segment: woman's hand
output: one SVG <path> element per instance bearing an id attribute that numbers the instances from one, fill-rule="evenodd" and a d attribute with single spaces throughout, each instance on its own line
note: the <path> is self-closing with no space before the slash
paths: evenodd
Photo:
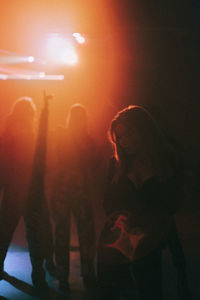
<path id="1" fill-rule="evenodd" d="M 44 88 L 43 93 L 44 107 L 47 108 L 48 106 L 49 99 L 51 99 L 56 95 L 52 94 L 46 94 L 46 90 Z"/>

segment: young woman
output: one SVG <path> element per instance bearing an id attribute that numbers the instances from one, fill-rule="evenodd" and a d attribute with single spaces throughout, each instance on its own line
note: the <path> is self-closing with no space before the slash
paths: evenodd
<path id="1" fill-rule="evenodd" d="M 31 98 L 24 97 L 16 101 L 11 112 L 7 117 L 4 130 L 1 139 L 0 148 L 1 154 L 0 158 L 1 180 L 1 185 L 3 188 L 3 196 L 0 211 L 0 277 L 3 278 L 3 266 L 7 251 L 13 235 L 21 217 L 25 215 L 28 191 L 30 182 L 35 141 L 35 130 L 34 125 L 36 109 L 34 104 Z"/>
<path id="2" fill-rule="evenodd" d="M 169 237 L 169 232 L 176 230 L 174 225 L 173 216 L 182 204 L 183 196 L 179 173 L 180 165 L 175 152 L 165 139 L 157 125 L 147 110 L 142 107 L 132 105 L 119 112 L 112 121 L 109 132 L 110 140 L 114 147 L 115 156 L 111 161 L 108 181 L 103 204 L 107 218 L 107 221 L 101 233 L 98 254 L 98 280 L 104 299 L 120 299 L 120 294 L 127 299 L 133 299 L 147 300 L 151 299 L 158 300 L 162 299 L 162 274 L 161 257 L 162 249 Z M 184 257 L 179 259 L 180 264 L 185 267 Z"/>
<path id="3" fill-rule="evenodd" d="M 0 171 L 1 187 L 3 190 L 3 195 L 0 210 L 0 281 L 4 276 L 4 261 L 15 230 L 19 222 L 21 217 L 23 217 L 26 225 L 26 232 L 30 255 L 32 266 L 32 273 L 31 275 L 34 287 L 38 290 L 47 290 L 48 288 L 45 278 L 45 273 L 43 267 L 44 258 L 46 261 L 46 266 L 52 269 L 55 268 L 53 261 L 53 244 L 51 226 L 49 219 L 48 210 L 45 195 L 44 184 L 39 195 L 36 183 L 30 191 L 30 185 L 34 181 L 36 176 L 33 177 L 33 170 L 35 167 L 36 153 L 38 162 L 38 157 L 43 150 L 40 146 L 35 147 L 36 141 L 36 130 L 35 122 L 36 108 L 34 103 L 31 98 L 24 97 L 17 100 L 6 120 L 5 128 L 1 137 L 0 146 Z M 44 207 L 44 211 L 40 211 L 40 219 L 42 219 L 42 228 L 45 228 L 45 244 L 42 248 L 43 241 L 39 239 L 39 245 L 35 241 L 35 237 L 40 235 L 36 233 L 37 229 L 34 223 L 35 222 L 32 209 L 32 203 L 36 203 L 41 206 L 40 201 Z M 44 111 L 40 119 L 40 125 L 38 129 L 38 136 L 42 135 L 40 140 L 45 139 L 43 127 Z M 44 175 L 45 170 L 43 168 L 44 161 L 40 158 L 38 169 L 42 169 Z M 37 185 L 41 186 L 41 176 L 37 176 Z M 44 102 L 50 96 L 44 95 Z"/>
<path id="4" fill-rule="evenodd" d="M 87 289 L 93 286 L 95 282 L 94 266 L 95 248 L 95 231 L 92 208 L 92 204 L 89 198 L 89 194 L 91 186 L 91 180 L 94 174 L 94 167 L 96 163 L 96 158 L 95 153 L 96 149 L 95 144 L 88 132 L 88 119 L 85 107 L 80 104 L 76 104 L 71 107 L 67 122 L 67 128 L 57 128 L 56 135 L 57 168 L 58 170 L 55 177 L 55 185 L 52 198 L 52 203 L 55 226 L 55 254 L 57 269 L 57 274 L 59 281 L 59 289 L 64 292 L 69 291 L 69 278 L 70 256 L 70 216 L 73 214 L 77 228 L 80 250 L 81 271 L 84 285 Z"/>

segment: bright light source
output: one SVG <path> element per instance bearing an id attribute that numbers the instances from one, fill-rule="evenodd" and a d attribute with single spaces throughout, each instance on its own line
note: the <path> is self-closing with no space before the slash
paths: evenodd
<path id="1" fill-rule="evenodd" d="M 32 63 L 32 62 L 36 61 L 35 60 L 33 56 L 29 56 L 28 58 L 28 62 Z"/>
<path id="2" fill-rule="evenodd" d="M 58 34 L 54 34 L 49 36 L 47 44 L 47 59 L 49 63 L 58 64 L 64 64 L 73 65 L 77 63 L 78 62 L 78 58 L 75 47 L 74 47 L 73 43 L 69 39 L 65 38 Z"/>
<path id="3" fill-rule="evenodd" d="M 73 33 L 72 35 L 79 44 L 84 44 L 85 42 L 85 38 L 79 33 Z"/>
<path id="4" fill-rule="evenodd" d="M 84 44 L 85 42 L 85 38 L 83 37 L 80 37 L 76 38 L 76 41 L 80 44 Z"/>
<path id="5" fill-rule="evenodd" d="M 18 64 L 31 63 L 35 61 L 34 57 L 32 56 L 18 56 L 14 55 L 16 56 L 6 55 L 8 56 L 0 56 L 0 63 L 5 64 Z"/>
<path id="6" fill-rule="evenodd" d="M 40 78 L 44 78 L 46 74 L 44 73 L 46 72 L 40 72 L 39 75 Z"/>
<path id="7" fill-rule="evenodd" d="M 0 75 L 0 79 L 3 80 L 7 80 L 8 76 L 9 75 L 1 74 Z"/>
<path id="8" fill-rule="evenodd" d="M 0 74 L 0 80 L 46 80 L 59 81 L 64 80 L 64 75 L 46 75 L 46 74 L 42 72 L 43 73 L 35 74 Z"/>
<path id="9" fill-rule="evenodd" d="M 79 33 L 73 33 L 72 36 L 76 38 L 82 37 L 81 36 L 81 34 Z"/>

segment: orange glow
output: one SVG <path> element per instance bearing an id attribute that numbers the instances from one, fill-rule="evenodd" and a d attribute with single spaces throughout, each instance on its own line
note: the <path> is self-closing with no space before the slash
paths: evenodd
<path id="1" fill-rule="evenodd" d="M 93 132 L 97 132 L 97 138 L 101 138 L 105 140 L 105 132 L 108 127 L 108 123 L 118 108 L 116 98 L 119 98 L 123 90 L 124 74 L 123 66 L 124 44 L 120 41 L 124 34 L 121 34 L 114 3 L 106 0 L 76 0 L 60 0 L 56 1 L 50 0 L 35 1 L 15 0 L 10 1 L 2 0 L 0 13 L 4 31 L 0 36 L 1 49 L 2 48 L 15 53 L 28 54 L 34 57 L 38 73 L 43 72 L 47 74 L 60 74 L 64 75 L 64 80 L 50 81 L 33 80 L 21 81 L 12 82 L 12 88 L 8 88 L 12 81 L 7 80 L 0 80 L 2 94 L 5 94 L 6 103 L 1 102 L 1 111 L 4 111 L 3 105 L 8 106 L 18 97 L 25 94 L 29 95 L 33 97 L 39 110 L 41 106 L 41 90 L 45 88 L 49 92 L 55 93 L 55 101 L 52 101 L 50 109 L 50 125 L 53 129 L 58 124 L 65 124 L 66 116 L 69 108 L 73 103 L 78 102 L 86 106 L 89 114 L 90 124 Z M 50 61 L 58 64 L 42 64 L 43 61 L 47 61 L 47 56 Z M 49 33 L 58 33 L 58 36 L 49 36 Z M 66 56 L 65 48 L 69 46 L 70 49 Z M 78 44 L 78 40 L 82 42 L 84 37 L 85 44 Z M 46 36 L 54 39 L 47 42 Z M 72 36 L 73 33 L 79 33 L 80 36 Z M 70 43 L 64 39 L 69 36 Z M 103 130 L 104 134 L 98 134 Z"/>

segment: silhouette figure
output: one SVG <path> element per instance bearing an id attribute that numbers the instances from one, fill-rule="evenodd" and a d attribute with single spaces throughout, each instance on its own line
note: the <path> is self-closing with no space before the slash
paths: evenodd
<path id="1" fill-rule="evenodd" d="M 111 158 L 107 184 L 103 204 L 107 219 L 101 233 L 98 250 L 98 281 L 102 299 L 118 299 L 122 296 L 126 299 L 137 299 L 144 300 L 151 299 L 162 300 L 162 249 L 168 242 L 173 249 L 180 247 L 173 216 L 181 207 L 183 199 L 183 191 L 178 172 L 178 161 L 176 152 L 167 141 L 156 123 L 147 110 L 142 107 L 132 105 L 119 112 L 112 121 L 109 130 L 110 140 L 113 145 L 115 157 Z M 174 250 L 179 255 L 175 258 L 183 267 L 185 263 L 183 252 Z"/>
<path id="2" fill-rule="evenodd" d="M 0 273 L 2 279 L 3 269 L 3 265 L 6 254 L 14 232 L 22 215 L 25 219 L 26 211 L 26 206 L 32 167 L 32 161 L 33 157 L 35 140 L 34 121 L 36 109 L 32 99 L 25 97 L 16 101 L 11 111 L 6 120 L 5 127 L 1 139 L 0 151 L 1 151 L 0 159 L 1 175 L 1 185 L 3 188 L 3 196 L 0 211 Z"/>
<path id="3" fill-rule="evenodd" d="M 43 179 L 45 171 L 44 165 L 45 157 L 45 137 L 46 133 L 43 127 L 47 125 L 46 107 L 42 112 L 40 121 L 40 125 L 38 129 L 38 139 L 35 147 L 36 138 L 35 135 L 35 120 L 36 108 L 31 98 L 24 97 L 16 101 L 10 114 L 7 118 L 5 128 L 1 138 L 1 143 L 0 147 L 1 155 L 1 185 L 3 189 L 3 197 L 0 212 L 0 278 L 3 279 L 3 266 L 7 251 L 13 235 L 21 217 L 24 218 L 30 255 L 32 266 L 32 280 L 35 288 L 39 291 L 48 289 L 45 279 L 45 273 L 43 267 L 44 258 L 48 265 L 53 265 L 53 244 L 51 226 L 49 219 L 48 210 L 44 195 L 44 186 Z M 40 212 L 39 218 L 42 222 L 42 227 L 46 230 L 45 239 L 38 240 L 39 244 L 36 243 L 36 237 L 38 237 L 38 229 L 35 225 L 34 214 L 36 205 Z M 41 201 L 43 206 L 41 211 Z M 45 240 L 46 245 L 42 244 Z"/>
<path id="4" fill-rule="evenodd" d="M 86 290 L 95 284 L 94 258 L 95 256 L 95 231 L 93 217 L 92 206 L 89 195 L 92 176 L 93 176 L 96 162 L 96 149 L 94 141 L 88 133 L 88 127 L 87 123 L 88 119 L 85 107 L 79 104 L 75 104 L 71 108 L 68 116 L 66 128 L 57 128 L 56 133 L 57 172 L 55 178 L 54 189 L 52 197 L 52 207 L 55 225 L 55 254 L 57 269 L 57 274 L 59 281 L 59 288 L 63 291 L 69 291 L 69 269 L 70 263 L 69 259 L 70 249 L 70 215 L 73 214 L 77 228 L 80 249 L 81 273 Z"/>
<path id="5" fill-rule="evenodd" d="M 39 291 L 44 291 L 48 290 L 48 286 L 45 280 L 45 272 L 42 265 L 46 259 L 46 267 L 49 271 L 50 274 L 56 275 L 55 266 L 53 260 L 53 239 L 48 207 L 45 191 L 46 158 L 48 123 L 48 102 L 52 95 L 47 95 L 44 90 L 44 106 L 40 116 L 39 125 L 33 161 L 32 173 L 31 175 L 29 192 L 27 198 L 27 203 L 26 218 L 25 220 L 27 237 L 30 245 L 29 249 L 32 266 L 32 272 L 31 276 L 34 287 Z"/>

